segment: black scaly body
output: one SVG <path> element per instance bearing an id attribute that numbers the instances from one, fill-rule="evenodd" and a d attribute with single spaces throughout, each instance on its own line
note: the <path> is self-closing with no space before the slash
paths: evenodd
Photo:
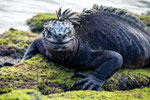
<path id="1" fill-rule="evenodd" d="M 125 12 L 117 10 L 117 9 L 105 7 L 101 6 L 102 7 L 95 9 L 87 11 L 84 12 L 88 12 L 84 14 L 80 17 L 81 19 L 81 27 L 77 28 L 75 28 L 77 33 L 78 33 L 76 37 L 79 37 L 83 44 L 80 45 L 85 45 L 85 41 L 87 43 L 89 48 L 95 50 L 100 50 L 98 49 L 105 50 L 110 50 L 118 52 L 123 58 L 123 62 L 124 67 L 129 68 L 137 67 L 135 68 L 141 67 L 149 63 L 150 61 L 150 33 L 142 23 L 135 17 L 130 15 Z"/>
<path id="2" fill-rule="evenodd" d="M 138 19 L 123 11 L 118 10 L 114 8 L 94 5 L 92 9 L 88 10 L 84 10 L 81 14 L 77 16 L 80 20 L 78 20 L 79 25 L 74 24 L 74 28 L 75 32 L 74 37 L 71 41 L 67 42 L 73 44 L 71 45 L 68 44 L 70 49 L 63 50 L 60 48 L 55 48 L 59 50 L 50 49 L 56 47 L 60 47 L 56 44 L 52 44 L 48 39 L 45 34 L 51 34 L 48 29 L 43 31 L 43 36 L 35 40 L 30 46 L 24 56 L 23 60 L 29 59 L 36 54 L 40 53 L 48 57 L 52 61 L 62 64 L 69 67 L 74 67 L 78 69 L 95 69 L 95 71 L 90 74 L 76 73 L 75 76 L 80 76 L 84 78 L 75 83 L 72 88 L 77 85 L 83 84 L 82 90 L 86 89 L 93 90 L 101 90 L 101 88 L 107 79 L 113 75 L 117 70 L 123 66 L 129 68 L 137 67 L 141 67 L 149 64 L 150 60 L 150 31 L 146 29 L 146 28 Z M 58 17 L 61 16 L 61 9 L 57 12 L 59 24 L 63 21 L 63 17 Z M 62 37 L 56 36 L 59 41 L 63 41 Z M 53 25 L 52 21 L 51 24 L 49 25 Z M 56 24 L 57 21 L 53 23 Z M 65 14 L 68 11 L 66 10 Z M 52 45 L 53 47 L 49 46 Z"/>

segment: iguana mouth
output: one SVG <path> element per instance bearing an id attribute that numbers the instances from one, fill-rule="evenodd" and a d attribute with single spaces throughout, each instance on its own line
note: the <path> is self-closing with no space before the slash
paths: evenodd
<path id="1" fill-rule="evenodd" d="M 45 38 L 44 41 L 46 45 L 47 43 L 47 48 L 46 46 L 47 50 L 53 51 L 51 52 L 56 51 L 62 51 L 60 52 L 64 51 L 68 51 L 72 50 L 72 49 L 76 43 L 76 38 L 70 38 L 64 41 L 58 42 L 60 41 L 51 41 Z"/>
<path id="2" fill-rule="evenodd" d="M 58 41 L 60 40 L 55 40 L 47 39 L 48 41 L 49 42 L 53 44 L 60 45 L 66 44 L 69 43 L 69 42 L 74 40 L 74 37 L 71 38 L 69 38 L 64 40 Z"/>
<path id="3" fill-rule="evenodd" d="M 62 45 L 60 44 L 66 44 L 73 40 L 74 39 L 71 39 L 67 41 L 55 42 L 57 41 L 49 41 L 50 43 L 58 45 L 56 44 L 58 44 Z"/>

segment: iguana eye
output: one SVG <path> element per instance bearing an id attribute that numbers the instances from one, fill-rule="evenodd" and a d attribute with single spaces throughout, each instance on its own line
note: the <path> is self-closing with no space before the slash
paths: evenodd
<path id="1" fill-rule="evenodd" d="M 51 32 L 50 32 L 46 30 L 45 33 L 45 37 L 47 38 L 51 38 L 52 35 Z"/>
<path id="2" fill-rule="evenodd" d="M 72 37 L 72 34 L 70 30 L 67 34 L 68 37 Z"/>
<path id="3" fill-rule="evenodd" d="M 53 37 L 49 34 L 45 37 L 49 38 Z"/>

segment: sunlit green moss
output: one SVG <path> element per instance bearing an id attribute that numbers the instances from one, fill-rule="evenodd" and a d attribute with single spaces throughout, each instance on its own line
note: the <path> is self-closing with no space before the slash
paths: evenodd
<path id="1" fill-rule="evenodd" d="M 71 86 L 71 85 L 79 79 L 82 79 L 80 78 L 72 78 L 73 74 L 78 71 L 74 70 L 76 69 L 70 69 L 64 66 L 50 62 L 46 58 L 41 55 L 36 55 L 36 56 L 28 60 L 22 62 L 12 67 L 5 67 L 1 68 L 0 79 L 0 93 L 5 93 L 10 91 L 13 89 L 27 88 L 31 89 L 35 89 L 41 91 L 42 94 L 58 93 L 68 90 Z M 109 90 L 111 91 L 123 89 L 132 89 L 143 86 L 149 86 L 150 70 L 150 69 L 122 69 L 113 75 L 106 83 L 103 88 L 103 90 Z M 92 72 L 90 71 L 84 71 L 82 72 L 87 73 Z M 74 88 L 77 89 L 82 86 L 78 86 Z"/>
<path id="2" fill-rule="evenodd" d="M 40 94 L 41 93 L 34 90 L 29 90 L 25 89 L 23 90 L 17 90 L 13 91 L 10 93 L 4 94 L 0 96 L 0 100 L 47 100 L 46 97 L 45 97 Z"/>
<path id="3" fill-rule="evenodd" d="M 150 30 L 150 15 L 148 16 L 145 15 L 141 16 L 136 16 L 147 26 Z"/>
<path id="4" fill-rule="evenodd" d="M 138 89 L 127 91 L 122 91 L 108 92 L 104 91 L 100 92 L 92 91 L 75 91 L 69 92 L 58 94 L 54 94 L 49 96 L 50 99 L 53 100 L 65 100 L 63 99 L 68 100 L 146 100 L 150 98 L 150 90 L 149 88 L 146 88 L 142 89 Z"/>
<path id="5" fill-rule="evenodd" d="M 0 95 L 0 100 L 149 100 L 150 96 L 150 88 L 144 88 L 142 89 L 137 89 L 126 91 L 116 91 L 112 92 L 104 91 L 100 92 L 96 91 L 73 91 L 62 93 L 53 94 L 46 96 L 39 94 L 41 93 L 35 90 L 26 89 L 18 90 L 14 90 L 11 92 L 6 94 Z"/>
<path id="6" fill-rule="evenodd" d="M 43 31 L 43 27 L 44 23 L 54 19 L 56 19 L 56 14 L 50 13 L 42 13 L 37 15 L 36 15 L 32 17 L 32 18 L 27 21 L 28 25 L 29 25 L 32 32 L 38 32 L 39 33 Z"/>
<path id="7" fill-rule="evenodd" d="M 3 89 L 7 89 L 5 90 L 12 88 L 14 89 L 19 88 L 32 88 L 40 90 L 43 94 L 53 93 L 57 93 L 69 88 L 74 81 L 70 77 L 74 74 L 74 70 L 73 69 L 69 69 L 60 65 L 52 63 L 48 63 L 47 59 L 40 55 L 38 55 L 28 60 L 18 64 L 13 67 L 5 67 L 1 68 L 0 79 L 0 88 Z M 8 91 L 0 91 L 1 93 L 10 92 Z"/>

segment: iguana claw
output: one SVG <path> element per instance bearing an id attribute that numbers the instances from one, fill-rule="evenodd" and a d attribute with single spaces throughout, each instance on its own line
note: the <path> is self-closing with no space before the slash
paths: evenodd
<path id="1" fill-rule="evenodd" d="M 105 81 L 99 79 L 94 76 L 95 75 L 89 74 L 90 75 L 82 73 L 78 72 L 80 73 L 76 73 L 73 77 L 77 76 L 81 77 L 85 77 L 83 79 L 79 80 L 76 82 L 71 86 L 71 90 L 75 87 L 81 84 L 83 84 L 82 88 L 80 89 L 83 90 L 95 90 L 100 91 L 102 86 L 103 86 L 103 85 Z"/>
<path id="2" fill-rule="evenodd" d="M 72 76 L 72 78 L 76 77 L 80 77 L 84 78 L 88 76 L 89 75 L 84 73 L 78 72 L 76 73 Z"/>

